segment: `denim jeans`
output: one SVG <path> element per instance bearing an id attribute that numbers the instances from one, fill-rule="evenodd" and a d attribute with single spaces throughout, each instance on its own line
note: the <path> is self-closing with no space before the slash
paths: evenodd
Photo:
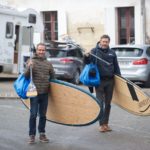
<path id="1" fill-rule="evenodd" d="M 36 123 L 37 113 L 39 116 L 39 122 L 38 129 L 39 133 L 45 133 L 46 119 L 46 115 L 48 103 L 48 94 L 39 94 L 38 96 L 31 98 L 30 99 L 30 112 L 29 127 L 29 135 L 36 135 Z"/>

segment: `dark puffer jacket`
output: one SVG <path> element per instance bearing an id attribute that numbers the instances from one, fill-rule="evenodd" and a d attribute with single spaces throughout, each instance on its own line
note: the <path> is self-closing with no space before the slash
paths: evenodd
<path id="1" fill-rule="evenodd" d="M 108 62 L 109 63 L 111 64 L 109 65 L 98 59 L 93 56 L 90 55 L 90 57 L 85 57 L 85 63 L 88 64 L 86 63 L 90 63 L 92 62 L 97 64 L 98 68 L 98 69 L 100 73 L 101 78 L 106 77 L 110 77 L 110 78 L 114 76 L 114 74 L 119 74 L 120 76 L 121 72 L 120 74 L 120 69 L 118 64 L 117 57 L 114 51 L 109 48 L 107 49 L 101 49 L 103 48 L 99 47 L 99 43 L 97 43 L 96 47 L 91 50 L 91 53 L 94 54 L 100 58 Z"/>
<path id="2" fill-rule="evenodd" d="M 37 89 L 38 94 L 41 94 L 48 93 L 49 89 L 49 80 L 54 78 L 54 70 L 52 64 L 46 60 L 46 57 L 38 57 L 38 55 L 34 54 L 36 55 L 32 58 L 33 66 L 33 81 Z M 24 71 L 24 75 L 28 78 L 30 77 L 30 71 L 29 67 L 27 67 L 25 73 Z"/>

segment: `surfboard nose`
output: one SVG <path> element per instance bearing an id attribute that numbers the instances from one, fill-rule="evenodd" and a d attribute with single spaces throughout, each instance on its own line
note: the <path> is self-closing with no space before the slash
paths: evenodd
<path id="1" fill-rule="evenodd" d="M 48 108 L 47 117 L 48 120 L 58 123 L 63 124 L 74 126 L 83 126 L 88 125 L 93 123 L 98 120 L 97 119 L 99 115 L 100 111 L 100 107 L 98 103 L 95 98 L 91 95 L 87 93 L 82 89 L 82 91 L 78 86 L 74 86 L 65 82 L 63 82 L 63 84 L 58 83 L 60 82 L 51 82 L 51 86 L 50 93 Z"/>

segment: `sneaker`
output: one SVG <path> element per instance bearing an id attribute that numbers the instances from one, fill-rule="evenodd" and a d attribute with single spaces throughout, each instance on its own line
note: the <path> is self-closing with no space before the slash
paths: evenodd
<path id="1" fill-rule="evenodd" d="M 29 138 L 28 144 L 29 143 L 30 144 L 34 144 L 35 142 L 35 136 L 34 135 L 30 135 Z"/>
<path id="2" fill-rule="evenodd" d="M 49 140 L 44 133 L 40 133 L 40 134 L 39 138 L 40 142 L 47 143 L 49 142 Z"/>

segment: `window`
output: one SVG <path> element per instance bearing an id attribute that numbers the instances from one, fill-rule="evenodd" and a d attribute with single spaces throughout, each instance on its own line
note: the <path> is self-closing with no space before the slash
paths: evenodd
<path id="1" fill-rule="evenodd" d="M 119 44 L 123 44 L 134 43 L 135 41 L 135 33 L 134 28 L 135 30 L 134 23 L 134 7 L 122 7 L 124 8 L 119 8 L 117 9 L 118 11 L 117 10 L 118 14 L 118 42 Z"/>
<path id="2" fill-rule="evenodd" d="M 6 38 L 10 39 L 13 38 L 13 23 L 11 22 L 7 22 L 6 25 Z"/>
<path id="3" fill-rule="evenodd" d="M 34 14 L 29 14 L 29 23 L 37 24 L 36 23 L 36 15 Z"/>
<path id="4" fill-rule="evenodd" d="M 71 56 L 72 57 L 76 57 L 76 53 L 75 50 L 70 50 L 69 52 L 68 50 L 67 56 L 70 57 Z"/>
<path id="5" fill-rule="evenodd" d="M 112 48 L 116 53 L 117 57 L 140 57 L 142 55 L 143 51 L 142 49 L 136 48 Z"/>
<path id="6" fill-rule="evenodd" d="M 47 49 L 48 55 L 48 57 L 54 57 L 58 58 L 62 57 L 66 57 L 66 54 L 67 52 L 63 50 L 49 49 L 48 51 Z"/>
<path id="7" fill-rule="evenodd" d="M 47 12 L 43 12 L 44 24 L 44 38 L 45 42 L 48 42 L 52 40 L 57 40 L 58 38 L 58 22 L 57 15 L 57 11 L 45 11 Z"/>
<path id="8" fill-rule="evenodd" d="M 77 57 L 82 58 L 83 56 L 83 55 L 80 49 L 76 49 L 77 55 Z"/>

